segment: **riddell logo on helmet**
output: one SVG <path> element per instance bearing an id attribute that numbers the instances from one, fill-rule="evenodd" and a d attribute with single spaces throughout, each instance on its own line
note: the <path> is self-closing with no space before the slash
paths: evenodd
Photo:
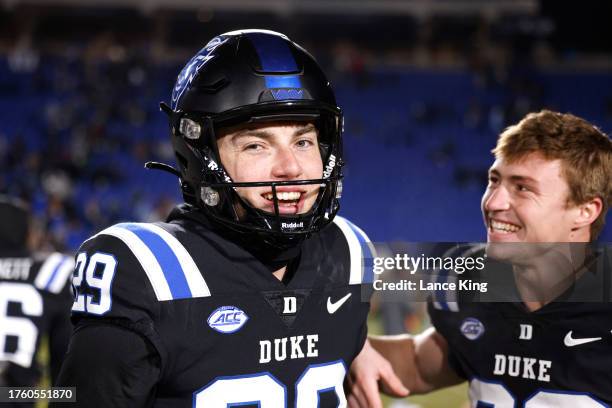
<path id="1" fill-rule="evenodd" d="M 208 159 L 208 163 L 207 165 L 208 169 L 215 172 L 221 170 L 220 168 L 214 160 L 210 159 Z M 230 177 L 223 171 L 221 171 L 223 178 L 226 183 L 231 183 L 232 181 Z"/>
<path id="2" fill-rule="evenodd" d="M 323 178 L 328 178 L 330 177 L 332 172 L 335 167 L 336 163 L 336 157 L 332 154 L 330 157 L 328 162 L 323 173 Z"/>
<path id="3" fill-rule="evenodd" d="M 288 223 L 283 222 L 282 221 L 281 226 L 283 229 L 288 229 L 303 228 L 303 222 L 296 223 L 298 222 Z"/>

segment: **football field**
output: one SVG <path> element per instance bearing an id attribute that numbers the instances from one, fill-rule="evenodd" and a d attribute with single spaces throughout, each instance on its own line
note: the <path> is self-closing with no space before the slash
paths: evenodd
<path id="1" fill-rule="evenodd" d="M 389 398 L 384 399 L 386 408 L 465 408 L 470 407 L 467 398 L 467 382 L 453 387 L 448 388 L 425 395 L 414 396 L 401 400 L 397 400 Z"/>

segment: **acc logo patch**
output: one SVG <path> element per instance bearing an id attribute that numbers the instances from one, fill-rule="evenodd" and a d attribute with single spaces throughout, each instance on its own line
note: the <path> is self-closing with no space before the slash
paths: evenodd
<path id="1" fill-rule="evenodd" d="M 213 329 L 219 332 L 228 334 L 229 333 L 233 333 L 241 329 L 248 320 L 249 319 L 245 312 L 234 306 L 222 306 L 213 311 L 207 319 L 208 325 Z"/>
<path id="2" fill-rule="evenodd" d="M 485 332 L 485 328 L 483 324 L 478 319 L 474 318 L 466 318 L 462 323 L 460 329 L 463 335 L 470 340 L 475 340 L 482 336 Z"/>

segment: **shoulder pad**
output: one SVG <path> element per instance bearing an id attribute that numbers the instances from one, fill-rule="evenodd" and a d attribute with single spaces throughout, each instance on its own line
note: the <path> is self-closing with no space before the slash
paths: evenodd
<path id="1" fill-rule="evenodd" d="M 198 267 L 189 253 L 177 238 L 159 225 L 147 223 L 121 223 L 108 228 L 93 236 L 90 240 L 100 235 L 109 235 L 117 238 L 123 242 L 133 254 L 141 266 L 149 280 L 158 301 L 164 301 L 178 299 L 210 296 L 210 291 Z"/>
<path id="2" fill-rule="evenodd" d="M 70 257 L 56 252 L 46 258 L 40 267 L 34 280 L 34 286 L 41 290 L 43 290 L 57 294 L 60 293 L 65 286 L 74 268 L 74 260 Z"/>
<path id="3" fill-rule="evenodd" d="M 375 248 L 364 231 L 351 222 L 344 218 L 339 216 L 335 216 L 333 222 L 341 231 L 345 238 L 350 252 L 350 275 L 349 284 L 371 283 L 373 280 L 373 259 L 376 255 Z"/>

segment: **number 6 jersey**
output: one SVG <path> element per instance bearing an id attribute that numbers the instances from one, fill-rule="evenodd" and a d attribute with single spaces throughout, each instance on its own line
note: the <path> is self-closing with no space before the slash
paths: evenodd
<path id="1" fill-rule="evenodd" d="M 366 235 L 347 220 L 337 217 L 332 224 L 305 240 L 298 256 L 288 265 L 294 274 L 286 285 L 275 278 L 269 268 L 239 246 L 215 233 L 201 221 L 194 221 L 194 212 L 177 208 L 167 223 L 148 224 L 128 223 L 115 225 L 99 233 L 84 243 L 77 254 L 73 282 L 77 294 L 73 307 L 73 320 L 76 326 L 60 376 L 59 386 L 76 386 L 77 405 L 91 407 L 207 407 L 249 406 L 266 408 L 347 406 L 342 384 L 348 367 L 364 343 L 369 302 L 362 300 L 362 285 L 367 257 L 371 256 Z"/>
<path id="2" fill-rule="evenodd" d="M 0 247 L 0 386 L 15 387 L 33 387 L 39 385 L 43 372 L 40 359 L 42 339 L 46 338 L 49 373 L 52 379 L 57 378 L 62 360 L 65 353 L 71 329 L 69 314 L 71 299 L 69 277 L 74 265 L 72 258 L 59 253 L 53 253 L 47 256 L 31 254 L 25 249 L 9 250 Z M 0 406 L 23 407 L 34 407 L 33 403 L 17 403 L 5 404 L 0 402 Z"/>

